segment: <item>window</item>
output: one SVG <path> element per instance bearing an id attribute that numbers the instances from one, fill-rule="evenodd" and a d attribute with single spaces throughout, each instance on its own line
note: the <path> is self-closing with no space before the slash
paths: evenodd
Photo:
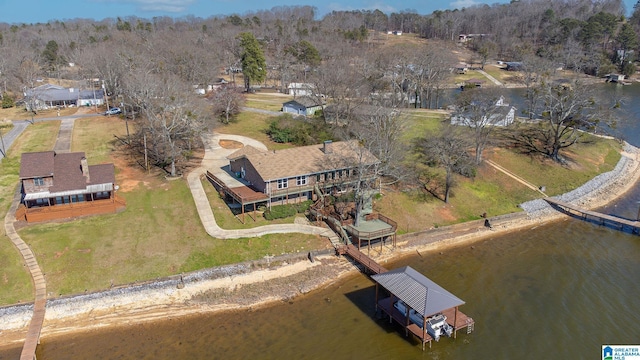
<path id="1" fill-rule="evenodd" d="M 284 189 L 288 187 L 288 179 L 280 179 L 278 180 L 277 181 L 277 188 L 280 189 Z"/>
<path id="2" fill-rule="evenodd" d="M 35 186 L 44 186 L 44 179 L 39 177 L 38 178 L 34 178 L 34 182 Z"/>
<path id="3" fill-rule="evenodd" d="M 296 185 L 299 186 L 307 185 L 308 181 L 308 177 L 306 176 L 298 176 L 296 179 Z"/>

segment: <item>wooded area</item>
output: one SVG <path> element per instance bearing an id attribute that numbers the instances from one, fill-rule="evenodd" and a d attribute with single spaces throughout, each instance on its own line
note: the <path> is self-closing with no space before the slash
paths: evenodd
<path id="1" fill-rule="evenodd" d="M 267 87 L 283 93 L 291 83 L 308 84 L 316 101 L 340 105 L 340 109 L 327 124 L 349 125 L 334 135 L 366 142 L 381 160 L 381 173 L 393 182 L 406 176 L 398 168 L 400 150 L 385 145 L 397 140 L 399 112 L 362 111 L 361 104 L 377 109 L 436 108 L 451 106 L 460 116 L 470 111 L 477 112 L 471 131 L 476 163 L 480 162 L 491 133 L 487 119 L 495 104 L 496 97 L 483 100 L 476 98 L 461 100 L 456 104 L 442 104 L 441 93 L 455 85 L 451 82 L 461 57 L 454 54 L 459 50 L 471 51 L 471 56 L 462 60 L 481 69 L 491 59 L 520 64 L 514 75 L 527 91 L 527 117 L 547 120 L 547 126 L 511 134 L 511 139 L 522 144 L 533 153 L 541 153 L 560 161 L 559 150 L 574 142 L 579 128 L 587 129 L 606 119 L 585 113 L 596 108 L 577 83 L 558 85 L 549 81 L 559 68 L 597 76 L 615 73 L 634 75 L 640 27 L 640 6 L 628 20 L 620 0 L 587 0 L 565 1 L 530 0 L 441 11 L 424 16 L 410 11 L 386 14 L 379 10 L 334 11 L 319 18 L 312 6 L 277 7 L 246 14 L 207 18 L 189 17 L 177 19 L 162 17 L 147 19 L 129 17 L 97 21 L 77 19 L 37 24 L 0 24 L 0 81 L 3 108 L 19 104 L 25 90 L 39 86 L 45 77 L 85 88 L 104 88 L 112 104 L 121 106 L 136 123 L 131 143 L 135 152 L 147 147 L 154 164 L 174 176 L 199 143 L 202 131 L 232 120 L 244 104 L 237 87 L 249 91 Z M 198 95 L 195 89 L 207 89 L 219 83 L 231 83 L 222 89 Z M 571 111 L 549 111 L 567 101 L 575 105 Z M 394 41 L 395 36 L 415 35 L 421 41 Z M 374 135 L 365 140 L 362 134 Z"/>

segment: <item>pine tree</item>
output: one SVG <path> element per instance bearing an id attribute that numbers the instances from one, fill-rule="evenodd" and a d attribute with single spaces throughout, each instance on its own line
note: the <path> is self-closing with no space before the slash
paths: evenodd
<path id="1" fill-rule="evenodd" d="M 245 88 L 246 92 L 250 91 L 250 86 L 251 82 L 262 82 L 266 77 L 266 62 L 264 54 L 257 39 L 256 39 L 252 33 L 247 32 L 239 33 L 240 45 L 242 49 L 241 58 L 242 70 L 244 78 Z"/>

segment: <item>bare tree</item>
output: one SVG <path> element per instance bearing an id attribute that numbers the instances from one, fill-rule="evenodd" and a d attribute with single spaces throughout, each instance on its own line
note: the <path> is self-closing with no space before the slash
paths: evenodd
<path id="1" fill-rule="evenodd" d="M 543 154 L 558 162 L 563 162 L 561 151 L 576 144 L 585 135 L 585 131 L 595 130 L 601 124 L 614 125 L 615 121 L 610 112 L 615 105 L 611 106 L 598 103 L 590 88 L 577 80 L 570 84 L 556 84 L 542 83 L 537 89 L 541 95 L 542 102 L 540 112 L 543 117 L 532 126 L 517 131 L 512 138 L 521 146 L 530 152 Z"/>
<path id="2" fill-rule="evenodd" d="M 244 105 L 245 99 L 238 89 L 233 87 L 224 87 L 212 93 L 214 94 L 210 98 L 212 104 L 214 116 L 215 114 L 221 122 L 228 125 L 240 112 L 243 105 Z"/>
<path id="3" fill-rule="evenodd" d="M 475 163 L 479 165 L 482 161 L 482 154 L 487 145 L 491 142 L 493 133 L 497 126 L 505 126 L 505 113 L 509 111 L 510 107 L 504 103 L 504 97 L 497 91 L 490 89 L 473 89 L 463 91 L 457 98 L 455 102 L 455 109 L 452 114 L 450 122 L 464 126 L 470 129 L 475 147 Z"/>
<path id="4" fill-rule="evenodd" d="M 421 164 L 430 167 L 441 167 L 444 171 L 444 190 L 443 199 L 445 203 L 449 202 L 451 191 L 456 184 L 456 175 L 461 175 L 469 177 L 473 176 L 475 171 L 472 158 L 469 154 L 470 144 L 467 137 L 460 133 L 460 129 L 450 125 L 446 125 L 440 134 L 427 134 L 423 137 L 416 140 L 415 145 L 415 149 Z M 427 170 L 423 169 L 423 173 L 418 176 L 426 190 L 435 193 L 429 189 L 430 186 L 429 181 L 433 180 L 434 176 Z"/>

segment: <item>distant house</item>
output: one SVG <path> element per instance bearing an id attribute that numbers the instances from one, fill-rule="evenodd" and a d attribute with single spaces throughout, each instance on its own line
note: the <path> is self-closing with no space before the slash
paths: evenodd
<path id="1" fill-rule="evenodd" d="M 102 89 L 94 90 L 82 90 L 74 88 L 63 88 L 65 87 L 50 84 L 46 84 L 35 88 L 27 90 L 24 94 L 25 98 L 25 106 L 27 111 L 40 110 L 61 106 L 63 107 L 70 106 L 99 106 L 104 104 L 104 92 Z"/>
<path id="2" fill-rule="evenodd" d="M 608 75 L 607 76 L 607 80 L 605 81 L 610 82 L 623 83 L 625 79 L 625 75 L 623 74 L 610 74 Z"/>
<path id="3" fill-rule="evenodd" d="M 504 97 L 501 96 L 496 102 L 496 110 L 487 118 L 485 115 L 482 119 L 482 125 L 500 126 L 502 127 L 511 125 L 515 120 L 515 116 L 516 108 L 504 102 Z M 470 116 L 465 114 L 451 116 L 451 125 L 460 125 L 474 127 L 477 125 L 470 119 Z"/>
<path id="4" fill-rule="evenodd" d="M 312 116 L 318 111 L 323 109 L 322 108 L 325 102 L 321 102 L 314 98 L 308 96 L 304 96 L 284 103 L 282 109 L 283 113 L 289 113 L 297 115 Z"/>
<path id="5" fill-rule="evenodd" d="M 457 74 L 466 74 L 469 68 L 468 64 L 464 63 L 458 63 L 455 68 Z"/>
<path id="6" fill-rule="evenodd" d="M 21 183 L 21 206 L 16 213 L 17 218 L 28 222 L 49 220 L 74 217 L 84 215 L 112 213 L 125 207 L 124 201 L 116 197 L 115 172 L 113 164 L 88 165 L 84 152 L 58 153 L 51 151 L 41 152 L 25 153 L 21 155 L 20 179 Z"/>
<path id="7" fill-rule="evenodd" d="M 349 190 L 354 184 L 365 179 L 374 179 L 377 174 L 368 170 L 380 161 L 365 148 L 355 141 L 333 142 L 327 141 L 323 144 L 271 151 L 263 151 L 250 146 L 246 146 L 228 156 L 230 171 L 249 184 L 250 189 L 264 196 L 264 200 L 270 204 L 294 203 L 312 199 L 315 186 L 326 192 L 341 192 Z M 360 176 L 357 171 L 369 171 L 365 176 Z M 227 191 L 242 193 L 237 187 Z"/>
<path id="8" fill-rule="evenodd" d="M 291 83 L 287 86 L 287 90 L 288 94 L 295 96 L 293 97 L 300 96 L 310 96 L 315 95 L 315 87 L 313 84 L 305 83 Z"/>
<path id="9" fill-rule="evenodd" d="M 509 71 L 519 71 L 523 70 L 523 63 L 519 62 L 506 62 L 506 70 Z"/>

